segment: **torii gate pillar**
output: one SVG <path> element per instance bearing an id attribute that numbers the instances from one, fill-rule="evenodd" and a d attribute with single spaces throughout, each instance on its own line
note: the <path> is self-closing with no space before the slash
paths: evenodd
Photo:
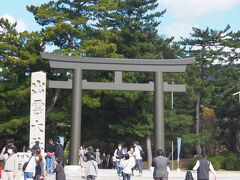
<path id="1" fill-rule="evenodd" d="M 155 72 L 154 92 L 155 98 L 155 114 L 154 131 L 155 131 L 154 136 L 155 150 L 160 149 L 165 150 L 165 142 L 164 123 L 164 106 L 163 99 L 164 101 L 163 94 L 164 90 L 163 83 L 163 72 L 156 71 L 158 72 Z"/>
<path id="2" fill-rule="evenodd" d="M 79 158 L 78 155 L 78 148 L 80 147 L 81 139 L 81 126 L 82 106 L 82 69 L 74 69 L 73 74 L 73 79 L 72 98 L 72 112 L 71 131 L 71 143 L 70 154 L 71 154 L 70 158 L 70 162 L 76 164 Z"/>

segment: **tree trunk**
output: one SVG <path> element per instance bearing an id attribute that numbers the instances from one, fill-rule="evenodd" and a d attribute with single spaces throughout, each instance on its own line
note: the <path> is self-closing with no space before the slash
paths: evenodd
<path id="1" fill-rule="evenodd" d="M 146 139 L 147 152 L 147 156 L 148 168 L 150 170 L 152 166 L 152 154 L 151 141 L 150 136 L 147 136 Z"/>
<path id="2" fill-rule="evenodd" d="M 199 92 L 197 92 L 196 103 L 196 122 L 195 126 L 196 130 L 196 135 L 199 135 L 200 129 L 200 107 L 201 93 Z M 201 155 L 202 151 L 200 144 L 198 144 L 197 143 L 196 148 L 197 155 Z"/>
<path id="3" fill-rule="evenodd" d="M 240 115 L 238 115 L 237 120 L 236 126 L 238 127 L 236 133 L 235 137 L 236 135 L 236 150 L 239 154 L 240 152 Z M 240 108 L 240 105 L 239 106 Z"/>
<path id="4" fill-rule="evenodd" d="M 48 112 L 52 111 L 52 109 L 53 109 L 58 98 L 60 93 L 60 89 L 55 89 L 54 94 L 51 100 L 51 103 L 48 108 L 47 111 Z"/>

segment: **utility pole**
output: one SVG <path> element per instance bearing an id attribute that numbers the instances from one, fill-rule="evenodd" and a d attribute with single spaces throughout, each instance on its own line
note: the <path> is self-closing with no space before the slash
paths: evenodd
<path id="1" fill-rule="evenodd" d="M 173 97 L 173 90 L 171 93 L 171 108 L 173 112 L 174 103 L 173 100 L 174 95 Z M 174 85 L 174 80 L 172 80 L 172 85 Z"/>
<path id="2" fill-rule="evenodd" d="M 173 90 L 171 93 L 171 103 L 172 115 L 174 115 L 173 110 L 174 105 L 173 102 Z M 173 140 L 172 143 L 172 171 L 173 169 L 173 149 L 174 151 L 173 144 Z M 172 80 L 172 86 L 174 84 L 174 80 Z M 172 132 L 173 134 L 173 130 L 172 128 Z"/>

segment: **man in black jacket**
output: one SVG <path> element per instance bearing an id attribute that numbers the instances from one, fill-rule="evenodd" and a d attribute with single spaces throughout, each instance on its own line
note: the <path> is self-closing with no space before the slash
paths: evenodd
<path id="1" fill-rule="evenodd" d="M 62 164 L 63 168 L 64 166 L 64 154 L 63 147 L 60 143 L 60 139 L 58 138 L 55 143 L 55 158 L 59 158 L 61 160 Z"/>

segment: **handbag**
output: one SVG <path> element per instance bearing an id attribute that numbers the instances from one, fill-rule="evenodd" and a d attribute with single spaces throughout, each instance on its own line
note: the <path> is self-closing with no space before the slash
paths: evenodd
<path id="1" fill-rule="evenodd" d="M 31 156 L 28 161 L 24 163 L 22 167 L 22 171 L 25 171 L 27 167 L 30 160 L 31 160 L 32 156 Z"/>

